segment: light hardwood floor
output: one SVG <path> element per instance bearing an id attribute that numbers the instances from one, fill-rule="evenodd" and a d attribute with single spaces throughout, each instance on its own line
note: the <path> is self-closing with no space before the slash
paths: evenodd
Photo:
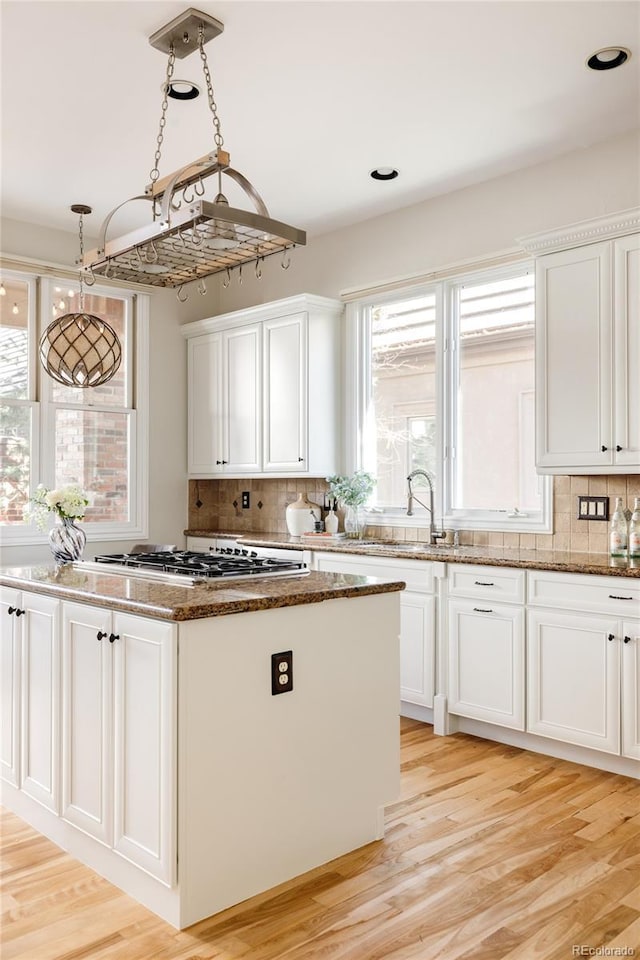
<path id="1" fill-rule="evenodd" d="M 402 797 L 388 809 L 386 837 L 182 932 L 173 929 L 7 812 L 2 818 L 2 959 L 15 960 L 286 960 L 569 960 L 581 948 L 608 947 L 610 956 L 640 954 L 640 782 L 459 734 L 448 738 L 434 737 L 428 725 L 402 720 Z"/>

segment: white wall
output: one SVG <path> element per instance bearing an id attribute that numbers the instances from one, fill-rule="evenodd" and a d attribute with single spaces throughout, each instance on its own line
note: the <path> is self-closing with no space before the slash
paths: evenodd
<path id="1" fill-rule="evenodd" d="M 187 515 L 186 449 L 186 350 L 178 325 L 196 319 L 304 292 L 334 297 L 347 288 L 365 286 L 514 248 L 518 237 L 640 205 L 640 133 L 636 132 L 556 159 L 315 238 L 294 253 L 291 268 L 285 272 L 276 257 L 264 264 L 262 281 L 257 281 L 251 269 L 245 269 L 241 287 L 235 275 L 226 291 L 219 277 L 208 280 L 208 295 L 201 297 L 192 285 L 187 304 L 178 304 L 173 291 L 158 291 L 152 295 L 150 333 L 151 434 L 150 457 L 150 533 L 152 540 L 181 543 Z M 4 220 L 1 225 L 0 249 L 7 254 L 72 265 L 78 248 L 75 234 Z M 45 548 L 10 548 L 4 552 L 3 563 L 18 563 L 45 556 Z M 119 544 L 102 544 L 100 549 L 117 552 Z"/>

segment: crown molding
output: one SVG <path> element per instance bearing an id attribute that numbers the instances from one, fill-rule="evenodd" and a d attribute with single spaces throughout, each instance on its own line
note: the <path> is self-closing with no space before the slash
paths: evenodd
<path id="1" fill-rule="evenodd" d="M 633 208 L 609 216 L 582 221 L 568 226 L 544 233 L 518 238 L 518 243 L 528 252 L 534 256 L 558 250 L 567 249 L 635 233 L 640 231 L 640 208 Z"/>

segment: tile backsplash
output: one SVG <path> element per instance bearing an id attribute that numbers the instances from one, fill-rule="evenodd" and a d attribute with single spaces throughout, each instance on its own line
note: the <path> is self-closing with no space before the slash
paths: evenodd
<path id="1" fill-rule="evenodd" d="M 323 506 L 327 483 L 322 479 L 229 479 L 189 480 L 189 529 L 286 533 L 285 508 L 302 493 L 306 493 L 309 500 Z M 610 512 L 613 512 L 615 497 L 621 496 L 628 509 L 632 509 L 634 498 L 640 496 L 640 475 L 612 476 L 558 476 L 554 478 L 554 521 L 552 534 L 497 533 L 484 531 L 460 531 L 461 544 L 482 545 L 604 553 L 608 552 L 608 524 L 601 521 L 577 519 L 579 495 L 605 495 L 610 497 Z M 426 528 L 395 526 L 369 527 L 367 533 L 375 538 L 426 541 L 428 534 Z M 250 493 L 250 508 L 242 509 L 242 491 Z"/>

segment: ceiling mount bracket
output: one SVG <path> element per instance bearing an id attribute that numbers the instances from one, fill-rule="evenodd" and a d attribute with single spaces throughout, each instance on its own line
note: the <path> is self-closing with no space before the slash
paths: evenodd
<path id="1" fill-rule="evenodd" d="M 198 50 L 198 39 L 200 27 L 203 31 L 203 40 L 205 44 L 222 33 L 224 29 L 222 22 L 194 8 L 189 9 L 155 32 L 149 39 L 150 45 L 169 55 L 172 45 L 176 58 L 181 59 Z"/>

